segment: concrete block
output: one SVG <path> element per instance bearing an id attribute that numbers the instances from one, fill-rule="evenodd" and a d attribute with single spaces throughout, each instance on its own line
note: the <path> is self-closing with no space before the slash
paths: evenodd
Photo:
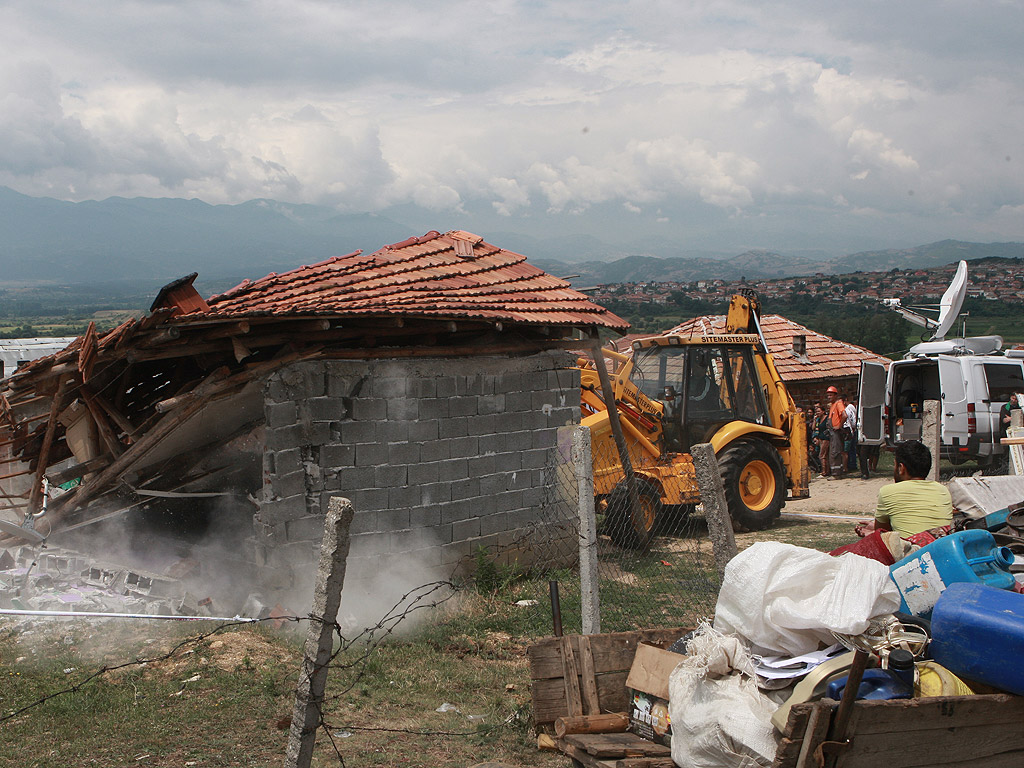
<path id="1" fill-rule="evenodd" d="M 485 476 L 479 478 L 479 492 L 481 496 L 493 496 L 508 490 L 511 479 L 511 475 L 501 474 L 493 474 Z"/>
<path id="2" fill-rule="evenodd" d="M 408 469 L 408 484 L 414 486 L 420 486 L 437 483 L 439 479 L 438 472 L 438 463 L 434 462 L 429 462 L 410 465 Z"/>
<path id="3" fill-rule="evenodd" d="M 481 521 L 479 517 L 475 517 L 468 519 L 453 523 L 452 528 L 452 533 L 453 541 L 457 542 L 464 541 L 481 536 Z"/>
<path id="4" fill-rule="evenodd" d="M 419 418 L 419 405 L 421 401 L 415 398 L 402 398 L 387 401 L 387 418 L 390 420 L 413 421 Z"/>
<path id="5" fill-rule="evenodd" d="M 441 510 L 441 518 L 442 524 L 449 524 L 473 517 L 477 514 L 475 499 L 464 499 L 462 500 L 454 500 L 450 503 L 442 505 Z"/>
<path id="6" fill-rule="evenodd" d="M 302 493 L 306 491 L 306 473 L 302 470 L 298 470 L 285 475 L 278 475 L 270 477 L 271 487 L 274 494 L 282 498 Z"/>
<path id="7" fill-rule="evenodd" d="M 439 437 L 439 429 L 437 421 L 427 420 L 419 420 L 407 423 L 408 433 L 407 439 L 411 442 L 417 442 L 422 443 L 435 440 Z"/>
<path id="8" fill-rule="evenodd" d="M 360 443 L 356 445 L 356 465 L 365 467 L 385 463 L 387 460 L 387 446 L 377 443 Z"/>
<path id="9" fill-rule="evenodd" d="M 483 435 L 478 438 L 478 454 L 482 455 L 495 454 L 504 451 L 504 434 L 494 434 L 492 435 Z"/>
<path id="10" fill-rule="evenodd" d="M 449 408 L 450 415 L 454 417 L 461 416 L 473 416 L 478 413 L 477 406 L 478 402 L 477 398 L 471 397 L 458 397 L 450 399 Z"/>
<path id="11" fill-rule="evenodd" d="M 310 399 L 310 415 L 314 420 L 335 421 L 341 421 L 351 419 L 352 415 L 350 411 L 353 402 L 351 398 L 331 397 Z"/>
<path id="12" fill-rule="evenodd" d="M 479 496 L 479 480 L 475 478 L 453 481 L 451 485 L 452 493 L 452 500 L 455 501 L 472 498 Z"/>
<path id="13" fill-rule="evenodd" d="M 453 540 L 453 526 L 450 524 L 442 524 L 434 529 L 439 543 L 441 546 L 451 544 Z M 437 548 L 441 550 L 442 546 Z"/>
<path id="14" fill-rule="evenodd" d="M 332 431 L 331 422 L 319 421 L 321 422 L 303 423 L 301 426 L 301 445 L 313 446 L 317 446 L 329 443 L 336 439 L 336 434 Z"/>
<path id="15" fill-rule="evenodd" d="M 541 486 L 522 489 L 521 507 L 526 508 L 540 507 L 542 505 L 544 496 L 544 488 Z"/>
<path id="16" fill-rule="evenodd" d="M 466 416 L 455 416 L 438 421 L 438 433 L 439 439 L 447 439 L 463 437 L 469 434 L 468 426 L 469 420 Z"/>
<path id="17" fill-rule="evenodd" d="M 437 396 L 437 383 L 435 379 L 431 378 L 419 378 L 408 381 L 408 395 L 419 398 L 431 398 Z"/>
<path id="18" fill-rule="evenodd" d="M 348 421 L 342 423 L 340 432 L 341 436 L 341 442 L 354 444 L 359 443 L 372 442 L 376 440 L 376 428 L 377 422 L 373 421 Z"/>
<path id="19" fill-rule="evenodd" d="M 468 424 L 468 434 L 477 436 L 493 434 L 497 432 L 497 416 L 493 414 L 488 415 L 478 415 L 474 417 L 470 417 Z"/>
<path id="20" fill-rule="evenodd" d="M 437 481 L 450 482 L 465 479 L 469 477 L 468 468 L 468 460 L 460 458 L 456 458 L 436 463 L 437 471 Z"/>
<path id="21" fill-rule="evenodd" d="M 386 488 L 403 487 L 408 483 L 409 469 L 407 465 L 384 464 L 374 467 L 374 473 L 375 477 L 374 484 L 376 488 Z"/>
<path id="22" fill-rule="evenodd" d="M 302 493 L 274 501 L 261 507 L 261 514 L 269 522 L 280 523 L 299 518 L 309 513 L 305 493 Z"/>
<path id="23" fill-rule="evenodd" d="M 522 505 L 524 491 L 511 490 L 513 491 L 505 491 L 494 496 L 493 501 L 495 511 L 500 513 L 518 510 Z"/>
<path id="24" fill-rule="evenodd" d="M 357 510 L 354 515 L 350 530 L 351 535 L 354 535 L 379 531 L 378 515 L 378 511 L 363 511 Z"/>
<path id="25" fill-rule="evenodd" d="M 388 489 L 365 488 L 361 489 L 355 489 L 348 494 L 355 508 L 361 511 L 378 511 L 388 509 Z"/>
<path id="26" fill-rule="evenodd" d="M 328 444 L 321 447 L 320 452 L 320 461 L 323 467 L 327 468 L 344 467 L 349 467 L 354 466 L 355 460 L 355 445 L 349 444 Z"/>
<path id="27" fill-rule="evenodd" d="M 421 528 L 415 529 L 391 532 L 389 536 L 389 547 L 391 552 L 416 552 L 437 546 L 437 536 L 431 529 Z"/>
<path id="28" fill-rule="evenodd" d="M 538 449 L 532 448 L 517 455 L 521 458 L 522 469 L 540 469 L 546 467 L 548 463 L 549 451 L 545 449 Z"/>
<path id="29" fill-rule="evenodd" d="M 279 403 L 266 403 L 265 410 L 266 426 L 271 429 L 286 426 L 296 423 L 298 419 L 297 405 L 293 400 Z"/>
<path id="30" fill-rule="evenodd" d="M 377 424 L 377 428 L 376 437 L 377 441 L 384 443 L 409 442 L 410 425 L 417 422 L 399 421 L 384 421 Z"/>
<path id="31" fill-rule="evenodd" d="M 491 455 L 489 456 L 478 456 L 467 459 L 467 476 L 478 477 L 491 474 L 495 472 L 497 456 Z"/>
<path id="32" fill-rule="evenodd" d="M 432 462 L 447 459 L 451 457 L 451 447 L 448 441 L 444 441 L 437 439 L 424 442 L 419 446 L 421 462 Z M 432 422 L 436 428 L 437 422 Z"/>
<path id="33" fill-rule="evenodd" d="M 506 391 L 505 396 L 505 413 L 532 410 L 532 392 L 528 391 L 517 391 Z"/>
<path id="34" fill-rule="evenodd" d="M 305 444 L 307 442 L 302 425 L 297 424 L 293 424 L 288 426 L 275 428 L 267 428 L 265 431 L 265 436 L 264 440 L 266 449 L 272 451 L 284 450 Z"/>
<path id="35" fill-rule="evenodd" d="M 323 536 L 324 528 L 324 516 L 316 515 L 318 516 L 307 516 L 286 522 L 286 537 L 289 542 L 320 542 Z"/>
<path id="36" fill-rule="evenodd" d="M 557 428 L 551 428 L 539 429 L 533 431 L 532 448 L 536 448 L 550 449 L 558 445 Z"/>
<path id="37" fill-rule="evenodd" d="M 366 467 L 360 466 L 358 467 L 344 467 L 339 469 L 336 476 L 336 481 L 331 485 L 336 485 L 338 490 L 344 491 L 348 490 L 367 489 L 375 487 L 375 472 L 372 466 Z"/>
<path id="38" fill-rule="evenodd" d="M 449 401 L 448 397 L 439 397 L 435 398 L 426 398 L 419 400 L 418 417 L 421 420 L 434 420 L 447 419 L 449 416 Z"/>
<path id="39" fill-rule="evenodd" d="M 505 513 L 493 512 L 480 518 L 480 527 L 481 535 L 489 535 L 508 531 L 509 525 L 508 515 Z"/>
<path id="40" fill-rule="evenodd" d="M 479 438 L 472 436 L 454 438 L 449 441 L 452 458 L 460 458 L 476 456 L 480 454 L 479 447 Z"/>
<path id="41" fill-rule="evenodd" d="M 522 454 L 517 451 L 512 453 L 500 453 L 495 455 L 494 471 L 499 472 L 508 472 L 517 471 L 522 468 Z"/>
<path id="42" fill-rule="evenodd" d="M 449 483 L 442 482 L 419 485 L 421 494 L 420 505 L 425 506 L 435 505 L 450 502 L 451 500 L 451 488 Z"/>
<path id="43" fill-rule="evenodd" d="M 421 500 L 421 493 L 419 487 L 391 487 L 389 490 L 389 506 L 394 509 L 401 508 L 407 509 L 418 506 Z"/>
<path id="44" fill-rule="evenodd" d="M 420 447 L 418 443 L 400 442 L 392 442 L 387 444 L 389 463 L 396 464 L 400 463 L 407 464 L 415 464 L 420 462 Z"/>
<path id="45" fill-rule="evenodd" d="M 411 527 L 416 527 L 435 528 L 441 524 L 441 511 L 440 506 L 436 505 L 425 505 L 412 510 L 410 516 L 410 523 Z"/>
<path id="46" fill-rule="evenodd" d="M 354 397 L 360 394 L 368 379 L 366 376 L 352 375 L 346 375 L 335 373 L 330 366 L 327 371 L 326 394 L 331 397 L 344 398 Z M 333 366 L 330 362 L 328 365 Z"/>
<path id="47" fill-rule="evenodd" d="M 371 379 L 370 385 L 371 392 L 374 397 L 388 399 L 401 399 L 406 397 L 409 392 L 408 389 L 409 379 L 402 377 L 375 377 Z"/>
<path id="48" fill-rule="evenodd" d="M 388 401 L 383 399 L 366 397 L 352 398 L 352 419 L 356 421 L 379 421 L 387 418 L 388 408 Z"/>
<path id="49" fill-rule="evenodd" d="M 266 452 L 265 456 L 270 457 L 272 462 L 271 472 L 282 475 L 301 469 L 303 467 L 301 451 L 298 447 L 293 447 L 286 449 Z"/>
<path id="50" fill-rule="evenodd" d="M 440 377 L 436 379 L 435 389 L 437 398 L 449 398 L 458 395 L 458 387 L 456 377 Z"/>
<path id="51" fill-rule="evenodd" d="M 382 510 L 377 513 L 377 518 L 378 530 L 384 532 L 403 529 L 408 529 L 410 526 L 410 511 L 407 507 L 403 509 L 388 509 Z"/>
<path id="52" fill-rule="evenodd" d="M 531 400 L 532 404 L 532 411 L 542 413 L 545 409 L 545 405 L 550 408 L 554 408 L 556 403 L 556 396 L 550 391 L 546 389 L 538 389 L 533 392 Z"/>
<path id="53" fill-rule="evenodd" d="M 505 398 L 505 394 L 492 394 L 479 397 L 477 401 L 477 412 L 482 415 L 491 414 L 496 414 L 504 412 L 506 408 Z"/>
<path id="54" fill-rule="evenodd" d="M 517 451 L 524 451 L 532 448 L 532 432 L 524 430 L 525 431 L 505 433 L 503 443 L 504 450 L 508 452 Z"/>

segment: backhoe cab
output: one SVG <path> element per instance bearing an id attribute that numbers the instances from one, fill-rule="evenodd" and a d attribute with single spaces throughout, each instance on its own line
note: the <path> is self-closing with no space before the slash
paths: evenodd
<path id="1" fill-rule="evenodd" d="M 803 414 L 797 411 L 764 345 L 757 324 L 757 298 L 737 295 L 732 300 L 725 333 L 695 336 L 667 335 L 635 341 L 632 356 L 604 350 L 616 365 L 610 376 L 618 415 L 635 477 L 637 504 L 632 504 L 594 362 L 580 358 L 583 424 L 591 429 L 595 494 L 606 516 L 605 528 L 618 545 L 634 548 L 646 547 L 669 506 L 688 512 L 700 501 L 690 449 L 697 443 L 711 443 L 718 458 L 733 524 L 737 530 L 758 530 L 769 527 L 779 515 L 789 491 L 793 498 L 808 496 L 806 429 Z"/>

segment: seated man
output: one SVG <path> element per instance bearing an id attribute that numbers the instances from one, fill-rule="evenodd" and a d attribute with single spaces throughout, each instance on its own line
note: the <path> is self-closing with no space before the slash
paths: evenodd
<path id="1" fill-rule="evenodd" d="M 895 450 L 894 484 L 880 488 L 874 521 L 856 526 L 856 532 L 863 537 L 877 530 L 891 530 L 897 532 L 901 538 L 908 538 L 920 533 L 952 525 L 952 504 L 949 491 L 942 484 L 926 479 L 931 467 L 932 457 L 927 447 L 916 441 L 909 441 L 898 444 Z"/>

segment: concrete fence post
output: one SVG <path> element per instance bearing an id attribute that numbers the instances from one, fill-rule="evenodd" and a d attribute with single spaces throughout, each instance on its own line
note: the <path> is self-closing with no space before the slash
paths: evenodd
<path id="1" fill-rule="evenodd" d="M 321 721 L 321 707 L 324 697 L 329 662 L 333 651 L 334 633 L 345 578 L 346 564 L 350 543 L 350 529 L 354 511 L 350 500 L 333 496 L 329 501 L 320 553 L 320 557 L 304 653 L 304 659 L 297 686 L 295 702 L 284 764 L 285 768 L 310 768 L 316 733 Z"/>
<path id="2" fill-rule="evenodd" d="M 591 440 L 590 428 L 580 426 L 573 431 L 572 458 L 577 481 L 578 495 L 581 609 L 582 634 L 587 635 L 600 633 L 600 619 L 597 542 Z"/>
<path id="3" fill-rule="evenodd" d="M 935 400 L 926 400 L 923 405 L 922 436 L 922 443 L 930 450 L 932 457 L 932 464 L 928 479 L 939 482 L 940 476 L 939 466 L 941 453 L 940 435 L 941 409 L 941 403 Z"/>
<path id="4" fill-rule="evenodd" d="M 698 487 L 707 522 L 717 568 L 720 578 L 724 580 L 725 565 L 737 554 L 737 547 L 724 489 L 724 485 L 713 447 L 710 443 L 702 443 L 692 446 L 691 450 Z"/>

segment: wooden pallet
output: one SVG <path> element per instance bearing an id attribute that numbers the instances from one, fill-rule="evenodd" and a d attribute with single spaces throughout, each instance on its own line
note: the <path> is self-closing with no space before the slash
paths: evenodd
<path id="1" fill-rule="evenodd" d="M 772 768 L 819 768 L 822 757 L 828 757 L 835 768 L 1002 768 L 1024 764 L 1024 697 L 1005 694 L 980 695 L 885 701 L 860 701 L 853 704 L 849 727 L 850 740 L 842 745 L 827 740 L 838 703 L 827 699 L 793 706 Z M 624 683 L 639 641 L 663 647 L 686 632 L 678 628 L 603 635 L 589 637 L 547 638 L 528 649 L 537 730 L 549 730 L 557 717 L 615 711 L 627 712 L 630 704 Z M 669 749 L 629 733 L 568 735 L 556 741 L 557 747 L 577 764 L 590 768 L 673 768 Z"/>

